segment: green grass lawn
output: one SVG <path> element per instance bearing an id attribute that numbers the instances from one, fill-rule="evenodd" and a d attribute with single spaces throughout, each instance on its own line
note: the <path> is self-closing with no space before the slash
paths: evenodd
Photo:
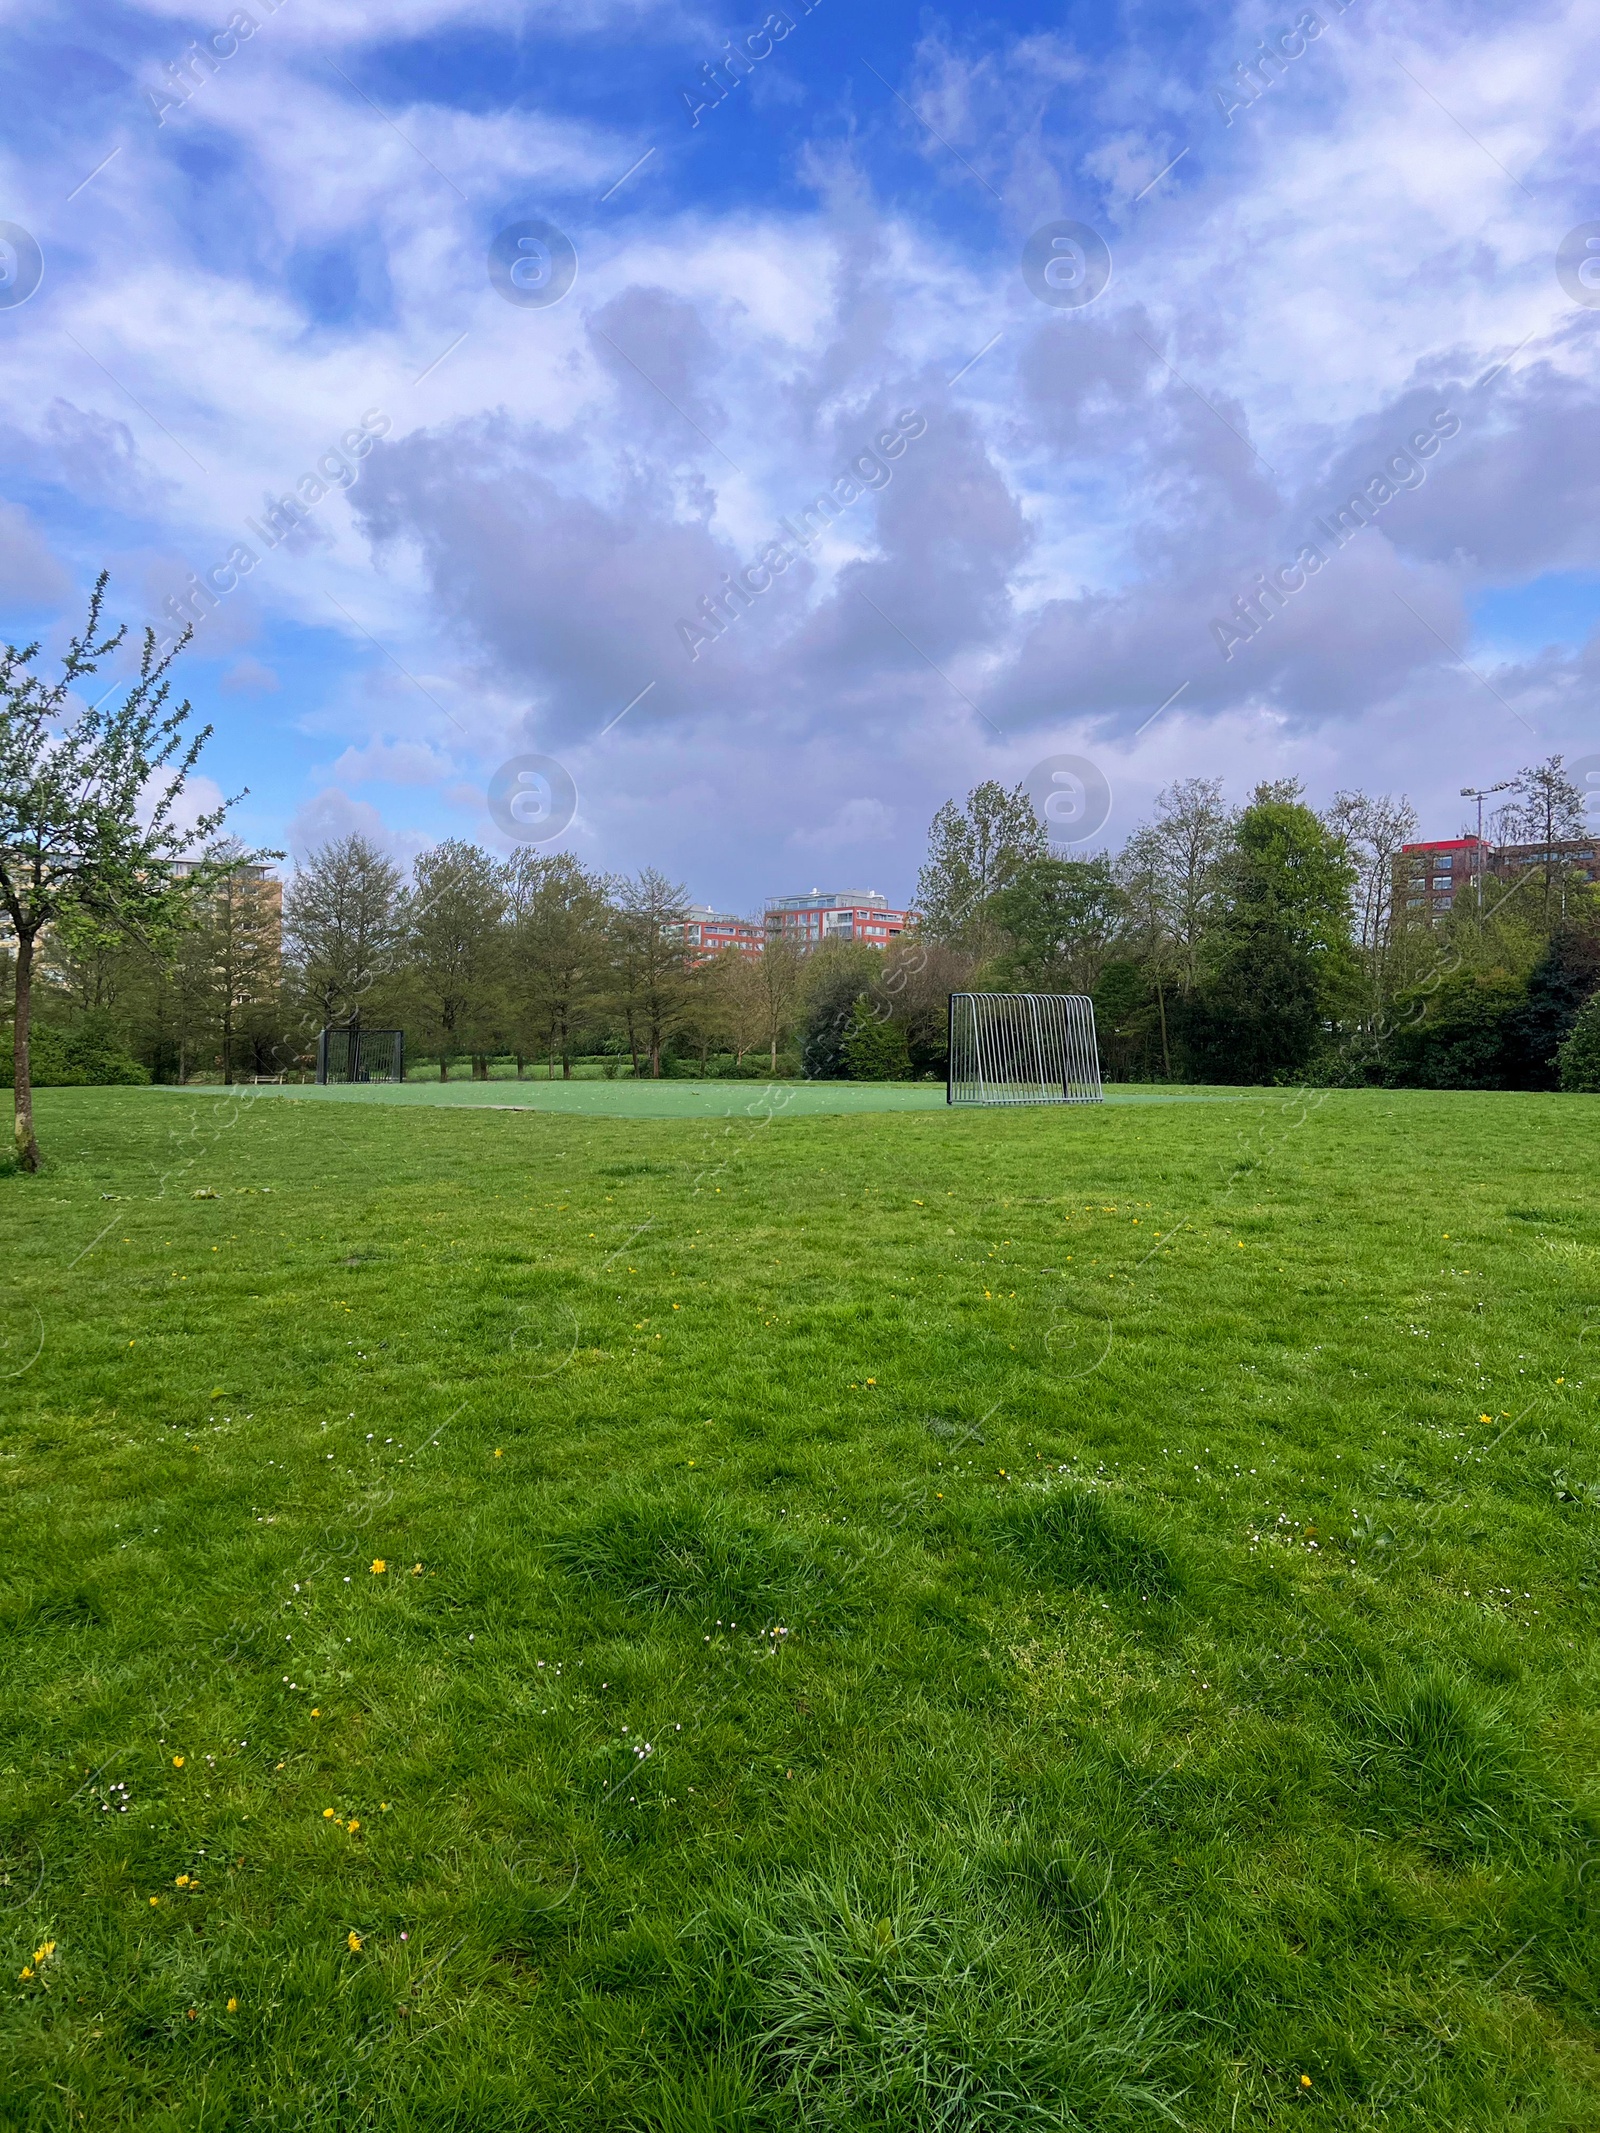
<path id="1" fill-rule="evenodd" d="M 1600 1305 L 1600 1107 L 1578 1098 L 1359 1093 L 1019 1112 L 647 1119 L 149 1090 L 42 1092 L 43 1175 L 0 1177 L 0 1681 L 0 2125 L 43 2129 L 923 2129 L 1594 2128 L 1600 2121 L 1595 2001 L 1600 1449 L 1585 1341 Z"/>

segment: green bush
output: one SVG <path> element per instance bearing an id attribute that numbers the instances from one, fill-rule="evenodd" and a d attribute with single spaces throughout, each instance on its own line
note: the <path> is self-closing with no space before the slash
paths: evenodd
<path id="1" fill-rule="evenodd" d="M 1557 1051 L 1560 1087 L 1564 1091 L 1578 1093 L 1600 1093 L 1600 993 L 1596 993 L 1581 1009 L 1570 1035 Z"/>
<path id="2" fill-rule="evenodd" d="M 911 1078 L 911 1064 L 904 1026 L 876 1015 L 868 996 L 863 994 L 855 1003 L 841 1046 L 842 1061 L 849 1079 L 874 1082 L 905 1080 Z"/>
<path id="3" fill-rule="evenodd" d="M 39 1088 L 70 1086 L 144 1085 L 150 1082 L 150 1072 L 124 1051 L 114 1033 L 100 1021 L 89 1020 L 68 1031 L 37 1025 L 31 1030 L 29 1051 L 32 1086 Z M 10 1031 L 0 1041 L 0 1078 L 8 1088 L 14 1080 L 14 1050 Z"/>

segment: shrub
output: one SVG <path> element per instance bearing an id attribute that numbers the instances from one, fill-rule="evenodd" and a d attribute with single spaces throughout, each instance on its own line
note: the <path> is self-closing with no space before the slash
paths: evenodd
<path id="1" fill-rule="evenodd" d="M 1557 1052 L 1560 1088 L 1565 1091 L 1579 1093 L 1600 1093 L 1600 993 L 1596 993 L 1580 1011 L 1571 1033 Z"/>
<path id="2" fill-rule="evenodd" d="M 845 1069 L 852 1080 L 877 1082 L 909 1079 L 912 1071 L 905 1030 L 900 1024 L 876 1015 L 867 996 L 863 994 L 855 1003 L 841 1048 Z"/>
<path id="3" fill-rule="evenodd" d="M 32 1085 L 38 1088 L 93 1085 L 143 1085 L 152 1079 L 148 1071 L 124 1051 L 114 1034 L 100 1021 L 89 1020 L 68 1031 L 36 1025 L 30 1033 L 29 1053 Z M 0 1076 L 8 1087 L 14 1078 L 14 1051 L 9 1031 L 0 1050 Z"/>

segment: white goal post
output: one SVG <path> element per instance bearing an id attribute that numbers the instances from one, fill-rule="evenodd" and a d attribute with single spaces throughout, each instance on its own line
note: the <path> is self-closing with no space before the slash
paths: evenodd
<path id="1" fill-rule="evenodd" d="M 1102 1102 L 1103 1093 L 1092 1002 L 1086 995 L 978 993 L 952 993 L 949 1003 L 947 1103 L 952 1104 L 1004 1105 Z"/>

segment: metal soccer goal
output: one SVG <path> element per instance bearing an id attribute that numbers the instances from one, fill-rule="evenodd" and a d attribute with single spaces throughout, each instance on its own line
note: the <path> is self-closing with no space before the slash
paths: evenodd
<path id="1" fill-rule="evenodd" d="M 333 1083 L 403 1082 L 404 1078 L 404 1035 L 403 1031 L 341 1028 L 324 1028 L 318 1035 L 316 1080 L 319 1085 Z"/>
<path id="2" fill-rule="evenodd" d="M 1088 996 L 1053 994 L 953 993 L 949 1001 L 947 1101 L 951 1104 L 1003 1105 L 1100 1102 L 1104 1101 L 1092 1002 Z"/>

